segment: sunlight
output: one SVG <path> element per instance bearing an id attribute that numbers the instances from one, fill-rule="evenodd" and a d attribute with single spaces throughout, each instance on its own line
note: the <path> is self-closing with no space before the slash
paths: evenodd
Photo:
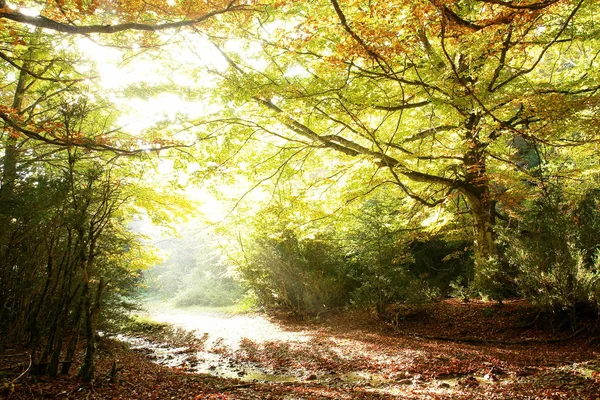
<path id="1" fill-rule="evenodd" d="M 40 15 L 41 9 L 42 11 L 43 6 L 38 6 L 22 7 L 18 7 L 11 4 L 7 4 L 8 9 L 17 10 L 18 8 L 18 11 L 27 16 L 35 17 Z"/>
<path id="2" fill-rule="evenodd" d="M 600 1 L 568 0 L 395 1 L 109 0 L 0 0 L 2 36 L 0 88 L 0 395 L 22 399 L 66 397 L 148 399 L 233 397 L 240 400 L 271 398 L 383 399 L 426 398 L 596 398 L 600 264 L 599 62 L 598 20 Z"/>
<path id="3" fill-rule="evenodd" d="M 148 84 L 149 88 L 168 85 L 172 82 L 181 87 L 195 87 L 212 86 L 213 78 L 208 74 L 203 74 L 198 78 L 189 74 L 175 73 L 164 75 L 164 71 L 174 68 L 168 64 L 176 60 L 180 64 L 196 68 L 200 62 L 209 67 L 221 70 L 228 67 L 223 58 L 208 41 L 190 33 L 181 35 L 188 46 L 179 46 L 169 53 L 169 58 L 163 59 L 143 55 L 124 61 L 125 51 L 117 48 L 102 45 L 86 37 L 80 37 L 76 39 L 77 46 L 82 53 L 95 64 L 98 72 L 100 87 L 109 92 L 109 98 L 118 105 L 123 112 L 118 121 L 119 125 L 127 128 L 129 133 L 136 136 L 164 121 L 172 123 L 180 115 L 189 120 L 217 111 L 219 104 L 209 104 L 203 100 L 184 100 L 182 95 L 162 89 L 156 94 L 136 89 L 144 83 Z M 176 140 L 185 139 L 189 142 L 190 134 L 180 133 Z M 121 93 L 126 90 L 130 91 L 126 96 Z M 164 39 L 170 39 L 170 36 L 163 35 Z"/>
<path id="4" fill-rule="evenodd" d="M 437 228 L 446 224 L 453 218 L 441 208 L 438 207 L 433 210 L 428 217 L 421 222 L 421 226 L 427 228 Z"/>

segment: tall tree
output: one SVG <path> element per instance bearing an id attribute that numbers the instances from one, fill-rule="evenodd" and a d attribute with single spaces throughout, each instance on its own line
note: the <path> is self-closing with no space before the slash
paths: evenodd
<path id="1" fill-rule="evenodd" d="M 116 127 L 117 109 L 98 88 L 77 70 L 93 71 L 93 66 L 86 69 L 76 49 L 71 48 L 69 38 L 46 33 L 39 29 L 32 31 L 16 28 L 0 32 L 2 47 L 0 55 L 7 62 L 1 69 L 4 103 L 0 108 L 2 153 L 0 196 L 0 221 L 3 227 L 0 233 L 0 330 L 2 338 L 30 341 L 33 372 L 57 375 L 64 348 L 67 359 L 63 364 L 63 374 L 69 370 L 81 329 L 86 339 L 86 357 L 80 373 L 84 380 L 93 380 L 96 330 L 104 301 L 132 290 L 140 267 L 149 259 L 136 255 L 140 260 L 131 263 L 131 251 L 140 247 L 126 227 L 130 219 L 142 207 L 151 210 L 157 199 L 156 188 L 149 188 L 143 178 L 149 151 L 172 146 L 167 138 L 133 138 Z M 162 192 L 160 208 L 167 209 L 173 197 Z"/>
<path id="2" fill-rule="evenodd" d="M 423 206 L 446 208 L 456 214 L 467 211 L 471 215 L 476 263 L 479 270 L 499 258 L 493 226 L 535 186 L 547 184 L 549 159 L 539 156 L 548 152 L 590 155 L 599 140 L 597 106 L 600 96 L 598 25 L 599 3 L 585 0 L 517 1 L 476 0 L 452 1 L 422 0 L 383 2 L 360 2 L 349 0 L 326 0 L 311 2 L 273 2 L 264 12 L 236 31 L 236 39 L 212 38 L 230 66 L 226 69 L 212 69 L 222 80 L 221 97 L 228 89 L 230 102 L 220 121 L 229 121 L 231 132 L 256 140 L 260 136 L 286 150 L 289 157 L 301 158 L 318 149 L 327 149 L 337 164 L 351 165 L 354 159 L 371 160 L 381 178 L 370 184 L 394 184 L 404 196 Z M 573 175 L 590 166 L 589 160 L 576 165 L 564 164 L 562 174 Z"/>

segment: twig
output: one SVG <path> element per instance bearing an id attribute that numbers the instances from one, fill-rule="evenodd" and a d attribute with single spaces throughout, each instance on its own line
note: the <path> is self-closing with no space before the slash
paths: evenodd
<path id="1" fill-rule="evenodd" d="M 254 386 L 256 384 L 254 383 L 245 383 L 243 384 L 233 385 L 220 388 L 219 391 L 228 391 L 230 390 L 242 388 Z"/>
<path id="2" fill-rule="evenodd" d="M 30 361 L 28 367 L 17 377 L 13 380 L 11 381 L 10 386 L 14 385 L 17 381 L 25 375 L 30 369 L 32 365 L 32 357 L 31 353 L 26 353 L 29 354 Z"/>
<path id="3" fill-rule="evenodd" d="M 4 354 L 0 355 L 0 358 L 8 358 L 19 357 L 30 353 L 26 352 L 22 352 L 24 353 L 8 354 Z"/>

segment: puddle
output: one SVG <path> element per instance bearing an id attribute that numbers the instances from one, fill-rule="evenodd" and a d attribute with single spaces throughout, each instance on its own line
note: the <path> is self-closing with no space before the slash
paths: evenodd
<path id="1" fill-rule="evenodd" d="M 391 382 L 380 374 L 357 371 L 340 374 L 334 374 L 299 376 L 282 373 L 280 374 L 266 371 L 251 365 L 239 365 L 220 352 L 216 353 L 209 351 L 195 351 L 187 347 L 177 347 L 151 341 L 144 338 L 130 336 L 119 334 L 115 338 L 120 341 L 128 344 L 132 350 L 136 350 L 146 353 L 149 359 L 156 363 L 170 367 L 183 368 L 192 373 L 206 374 L 224 378 L 233 378 L 248 382 L 255 381 L 279 383 L 306 382 L 351 384 L 355 385 L 377 387 Z"/>
<path id="2" fill-rule="evenodd" d="M 314 333 L 287 331 L 260 315 L 226 315 L 218 313 L 197 313 L 190 310 L 172 310 L 168 312 L 155 308 L 149 315 L 153 319 L 159 322 L 165 322 L 191 332 L 202 341 L 204 348 L 200 351 L 186 347 L 177 347 L 162 343 L 157 343 L 143 338 L 118 335 L 117 339 L 130 345 L 132 349 L 146 353 L 151 360 L 164 366 L 181 368 L 191 373 L 206 374 L 223 378 L 233 378 L 247 382 L 298 383 L 312 383 L 343 387 L 361 387 L 380 392 L 390 394 L 395 391 L 401 393 L 409 387 L 413 388 L 426 387 L 446 393 L 464 387 L 486 386 L 495 383 L 495 380 L 472 376 L 451 376 L 425 381 L 418 376 L 391 377 L 387 374 L 375 372 L 353 371 L 343 373 L 316 371 L 308 371 L 301 368 L 296 369 L 274 369 L 235 358 L 239 351 L 248 351 L 243 344 L 251 344 L 250 348 L 259 351 L 266 350 L 270 342 L 286 342 L 287 348 L 294 349 L 294 344 L 304 343 L 314 340 Z M 328 350 L 343 353 L 342 348 L 356 346 L 356 342 L 347 343 L 337 340 Z"/>
<path id="3" fill-rule="evenodd" d="M 263 369 L 247 363 L 237 363 L 228 356 L 235 353 L 228 351 L 222 351 L 223 347 L 218 337 L 214 342 L 218 345 L 201 351 L 196 351 L 186 347 L 171 346 L 165 343 L 158 343 L 142 338 L 123 335 L 116 335 L 117 339 L 128 344 L 131 348 L 145 353 L 152 361 L 165 366 L 181 368 L 191 373 L 205 374 L 227 379 L 237 379 L 244 382 L 263 382 L 283 384 L 297 384 L 306 383 L 327 385 L 329 387 L 360 387 L 366 390 L 392 396 L 403 396 L 407 390 L 427 390 L 446 395 L 467 387 L 485 386 L 497 383 L 497 381 L 471 375 L 459 376 L 451 376 L 430 380 L 422 380 L 419 375 L 414 376 L 390 377 L 382 373 L 361 371 L 354 371 L 343 373 L 325 373 L 309 374 L 305 371 L 297 371 L 296 375 L 287 371 L 279 373 Z"/>
<path id="4" fill-rule="evenodd" d="M 457 386 L 464 387 L 483 386 L 495 384 L 503 379 L 497 376 L 492 379 L 486 377 L 470 375 L 465 375 L 463 376 L 457 376 L 438 378 L 433 381 L 436 382 L 436 386 L 444 388 L 459 387 Z"/>
<path id="5" fill-rule="evenodd" d="M 116 339 L 129 344 L 132 349 L 145 352 L 155 362 L 166 366 L 184 368 L 189 372 L 207 374 L 219 377 L 240 379 L 244 381 L 285 382 L 302 382 L 305 378 L 285 373 L 280 374 L 251 365 L 237 363 L 228 357 L 240 348 L 240 344 L 249 341 L 257 345 L 262 343 L 280 341 L 288 343 L 301 343 L 309 341 L 313 337 L 305 332 L 286 331 L 263 316 L 255 314 L 241 315 L 230 315 L 218 312 L 199 311 L 192 309 L 176 309 L 153 304 L 147 304 L 147 316 L 157 322 L 163 322 L 192 333 L 204 343 L 204 350 L 199 352 L 186 348 L 175 347 L 162 343 L 155 343 L 143 338 L 118 335 Z"/>
<path id="6" fill-rule="evenodd" d="M 341 374 L 336 374 L 328 380 L 337 380 L 341 381 L 345 383 L 355 384 L 361 386 L 368 386 L 375 387 L 379 386 L 386 385 L 392 382 L 390 379 L 386 378 L 381 374 L 359 371 L 354 371 Z"/>
<path id="7" fill-rule="evenodd" d="M 275 374 L 266 372 L 251 366 L 243 365 L 237 365 L 231 360 L 220 354 L 207 351 L 195 351 L 187 347 L 179 347 L 171 346 L 165 343 L 159 343 L 148 340 L 144 338 L 129 336 L 121 334 L 115 336 L 116 339 L 129 345 L 132 350 L 137 350 L 146 353 L 148 358 L 158 364 L 170 367 L 185 368 L 188 372 L 206 374 L 226 378 L 235 378 L 244 381 L 285 382 L 295 382 L 303 380 L 296 376 Z"/>
<path id="8" fill-rule="evenodd" d="M 119 334 L 115 338 L 120 341 L 129 344 L 130 348 L 134 350 L 139 350 L 148 353 L 148 357 L 159 364 L 171 367 L 179 367 L 186 364 L 190 358 L 190 354 L 191 350 L 187 347 L 177 347 L 162 343 L 156 343 L 143 338 L 126 336 L 127 335 Z"/>

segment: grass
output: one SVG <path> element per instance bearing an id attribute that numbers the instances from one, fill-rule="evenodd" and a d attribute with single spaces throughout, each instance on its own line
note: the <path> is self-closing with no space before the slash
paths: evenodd
<path id="1" fill-rule="evenodd" d="M 180 306 L 176 306 L 174 301 L 171 299 L 162 299 L 154 297 L 152 298 L 147 298 L 143 303 L 143 307 L 146 309 L 150 309 L 161 312 L 166 312 L 170 310 L 184 310 L 188 312 L 235 315 L 246 314 L 256 312 L 258 309 L 256 302 L 252 297 L 245 297 L 238 303 L 225 306 L 212 306 L 194 305 L 182 307 Z M 150 321 L 147 317 L 146 319 Z"/>
<path id="2" fill-rule="evenodd" d="M 124 324 L 121 330 L 123 332 L 129 333 L 144 334 L 154 334 L 158 333 L 165 332 L 171 328 L 169 324 L 155 321 L 148 317 L 141 315 L 134 315 Z"/>

